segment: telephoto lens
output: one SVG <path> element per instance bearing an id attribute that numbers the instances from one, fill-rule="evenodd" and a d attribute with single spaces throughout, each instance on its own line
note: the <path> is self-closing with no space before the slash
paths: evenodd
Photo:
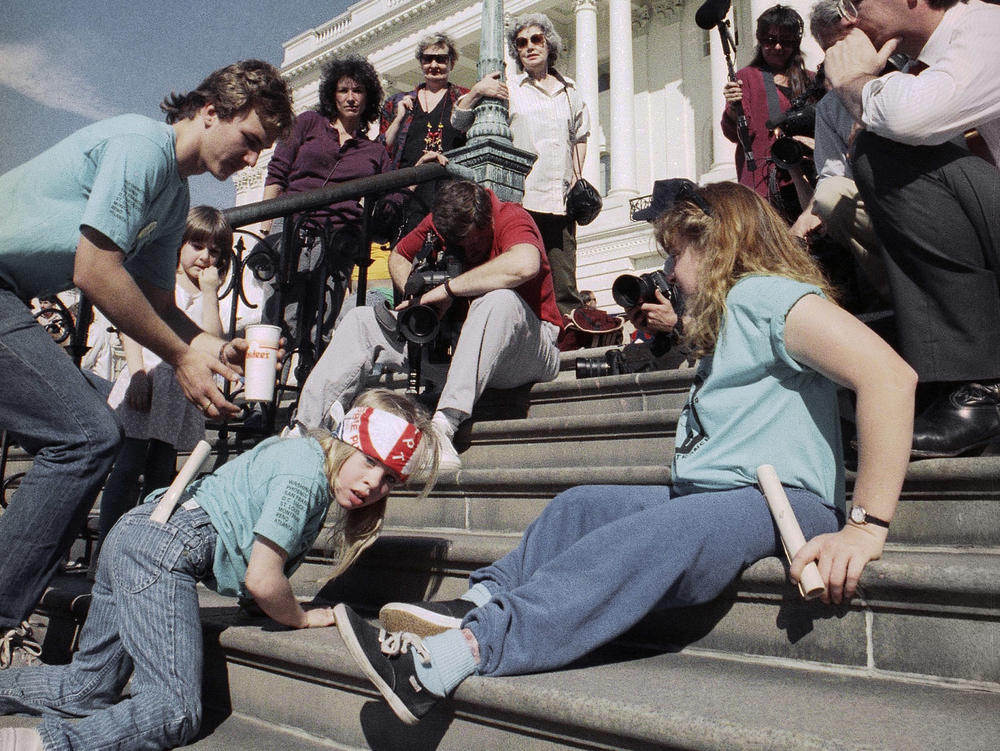
<path id="1" fill-rule="evenodd" d="M 415 344 L 424 344 L 434 341 L 439 330 L 440 322 L 435 309 L 427 305 L 413 305 L 406 308 L 399 313 L 397 320 L 397 327 L 399 332 L 406 340 Z"/>
<path id="2" fill-rule="evenodd" d="M 612 286 L 612 295 L 616 303 L 626 309 L 635 307 L 646 302 L 657 302 L 655 290 L 659 289 L 669 301 L 673 302 L 675 298 L 673 287 L 668 281 L 667 276 L 663 271 L 659 270 L 638 276 L 630 275 L 622 275 L 616 278 Z"/>

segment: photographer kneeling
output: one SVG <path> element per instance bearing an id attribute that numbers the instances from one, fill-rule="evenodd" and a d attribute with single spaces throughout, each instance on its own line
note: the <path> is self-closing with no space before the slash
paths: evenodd
<path id="1" fill-rule="evenodd" d="M 402 290 L 429 234 L 438 237 L 446 250 L 460 257 L 465 271 L 400 304 L 401 309 L 416 303 L 433 307 L 441 316 L 453 305 L 470 305 L 449 364 L 422 362 L 424 372 L 443 385 L 433 421 L 443 439 L 440 470 L 458 471 L 461 462 L 451 442 L 458 425 L 471 414 L 474 404 L 487 387 L 509 388 L 554 379 L 559 370 L 559 353 L 556 343 L 562 318 L 555 303 L 551 274 L 537 227 L 523 208 L 516 204 L 500 202 L 490 191 L 469 181 L 459 180 L 444 185 L 438 192 L 432 212 L 394 247 L 389 259 L 389 271 L 395 285 Z M 404 372 L 409 368 L 408 341 L 379 322 L 373 307 L 351 309 L 337 328 L 331 342 L 303 386 L 294 423 L 299 428 L 309 429 L 338 422 L 345 406 L 349 405 L 375 367 Z"/>

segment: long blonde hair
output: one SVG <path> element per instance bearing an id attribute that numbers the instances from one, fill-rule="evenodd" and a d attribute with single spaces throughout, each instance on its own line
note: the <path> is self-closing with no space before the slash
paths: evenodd
<path id="1" fill-rule="evenodd" d="M 344 573 L 377 538 L 382 529 L 388 501 L 387 496 L 375 503 L 355 509 L 344 509 L 336 503 L 331 503 L 331 515 L 335 516 L 326 539 L 336 551 L 338 560 L 328 580 L 333 579 Z M 426 410 L 404 395 L 385 389 L 371 389 L 360 394 L 351 407 L 371 407 L 389 412 L 405 419 L 421 431 L 422 437 L 417 450 L 415 465 L 418 469 L 415 473 L 424 484 L 416 500 L 424 499 L 433 488 L 438 473 L 439 447 L 438 439 Z M 327 477 L 332 499 L 336 479 L 343 464 L 358 449 L 335 438 L 328 431 L 316 430 L 311 433 L 321 445 L 326 456 L 324 470 Z"/>
<path id="2" fill-rule="evenodd" d="M 698 289 L 692 297 L 686 300 L 684 344 L 694 356 L 705 356 L 713 351 L 725 317 L 727 294 L 739 280 L 749 275 L 774 275 L 816 285 L 833 301 L 835 296 L 823 273 L 775 209 L 752 190 L 738 183 L 720 182 L 698 188 L 696 192 L 711 208 L 711 216 L 690 199 L 679 201 L 655 221 L 654 232 L 656 240 L 665 251 L 674 256 L 685 243 L 696 252 L 699 264 Z"/>

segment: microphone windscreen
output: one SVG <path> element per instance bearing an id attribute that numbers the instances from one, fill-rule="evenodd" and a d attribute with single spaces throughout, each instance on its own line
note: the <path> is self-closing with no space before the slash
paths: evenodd
<path id="1" fill-rule="evenodd" d="M 696 12 L 695 20 L 697 25 L 703 29 L 709 30 L 715 27 L 725 16 L 728 12 L 731 4 L 731 0 L 706 0 Z"/>

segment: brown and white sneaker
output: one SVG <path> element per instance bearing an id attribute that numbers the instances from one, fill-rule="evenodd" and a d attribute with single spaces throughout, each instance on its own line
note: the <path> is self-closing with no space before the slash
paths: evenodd
<path id="1" fill-rule="evenodd" d="M 35 639 L 30 624 L 26 621 L 16 627 L 0 630 L 0 670 L 12 667 L 27 667 L 41 664 L 40 656 L 42 651 L 41 646 Z"/>

